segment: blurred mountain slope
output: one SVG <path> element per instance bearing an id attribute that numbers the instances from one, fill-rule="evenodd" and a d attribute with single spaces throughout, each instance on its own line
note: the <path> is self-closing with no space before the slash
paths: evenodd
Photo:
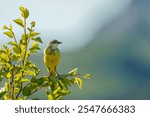
<path id="1" fill-rule="evenodd" d="M 128 11 L 123 14 L 116 20 L 110 23 L 100 31 L 99 31 L 94 39 L 86 46 L 81 49 L 68 53 L 61 53 L 61 61 L 58 70 L 60 74 L 68 72 L 74 68 L 78 67 L 81 73 L 92 73 L 92 80 L 84 80 L 83 89 L 80 91 L 77 87 L 73 88 L 72 94 L 66 97 L 66 99 L 150 99 L 150 49 L 150 15 L 148 11 L 150 11 L 150 6 L 149 1 L 134 0 L 132 5 Z M 40 54 L 33 57 L 36 64 L 40 67 L 41 71 L 41 75 L 47 74 L 46 68 L 43 63 L 43 56 L 44 55 Z M 46 97 L 41 97 L 44 99 Z"/>

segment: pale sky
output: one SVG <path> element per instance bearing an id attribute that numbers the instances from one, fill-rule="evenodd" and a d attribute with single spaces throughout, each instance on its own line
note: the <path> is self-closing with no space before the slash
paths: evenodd
<path id="1" fill-rule="evenodd" d="M 93 39 L 94 39 L 96 33 L 104 26 L 111 21 L 115 19 L 129 8 L 130 5 L 132 0 L 42 0 L 7 0 L 0 0 L 0 27 L 1 27 L 6 24 L 7 25 L 11 24 L 13 25 L 18 39 L 22 32 L 20 27 L 16 27 L 16 24 L 12 22 L 13 19 L 18 18 L 20 15 L 19 9 L 18 11 L 19 6 L 23 6 L 28 8 L 30 12 L 30 16 L 28 20 L 28 23 L 33 20 L 36 21 L 37 26 L 36 27 L 37 31 L 38 31 L 42 34 L 40 35 L 43 40 L 44 44 L 40 46 L 45 47 L 48 42 L 53 39 L 56 39 L 63 42 L 63 44 L 60 48 L 65 51 L 72 50 L 82 47 L 88 43 Z M 0 32 L 0 40 L 4 40 L 6 42 L 7 38 L 3 34 L 1 29 Z"/>

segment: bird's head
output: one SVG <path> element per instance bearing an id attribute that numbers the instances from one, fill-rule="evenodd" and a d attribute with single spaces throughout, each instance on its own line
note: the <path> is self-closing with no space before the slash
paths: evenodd
<path id="1" fill-rule="evenodd" d="M 61 44 L 63 43 L 58 41 L 58 40 L 53 40 L 49 42 L 48 46 L 52 48 L 52 49 L 56 49 L 60 43 Z"/>

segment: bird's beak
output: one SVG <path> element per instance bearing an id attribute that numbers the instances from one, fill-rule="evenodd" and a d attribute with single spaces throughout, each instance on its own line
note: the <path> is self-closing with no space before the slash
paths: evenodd
<path id="1" fill-rule="evenodd" d="M 62 42 L 58 42 L 58 44 L 62 44 Z"/>

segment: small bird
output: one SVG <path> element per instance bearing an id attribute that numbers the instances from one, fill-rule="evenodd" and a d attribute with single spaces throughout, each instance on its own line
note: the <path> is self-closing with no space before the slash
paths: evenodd
<path id="1" fill-rule="evenodd" d="M 50 41 L 48 45 L 44 50 L 44 62 L 48 70 L 50 76 L 52 76 L 59 75 L 56 69 L 59 63 L 60 57 L 60 52 L 58 48 L 57 48 L 59 44 L 62 44 L 62 42 L 60 42 L 57 40 L 54 40 Z"/>

